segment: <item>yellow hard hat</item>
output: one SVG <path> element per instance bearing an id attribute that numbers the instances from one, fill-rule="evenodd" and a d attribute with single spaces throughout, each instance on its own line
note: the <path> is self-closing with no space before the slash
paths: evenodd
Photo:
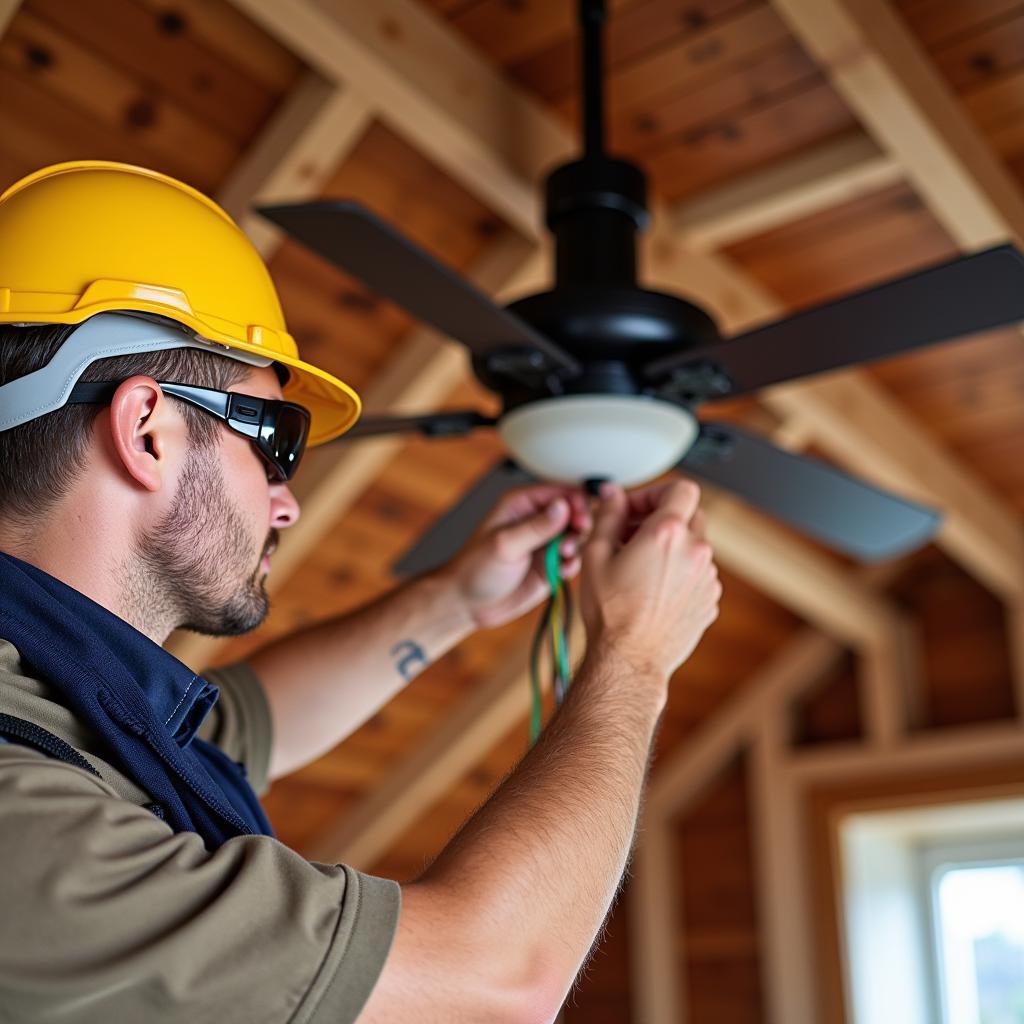
<path id="1" fill-rule="evenodd" d="M 300 359 L 295 341 L 288 332 L 273 283 L 258 251 L 223 209 L 193 188 L 163 174 L 140 167 L 105 161 L 75 161 L 46 167 L 18 181 L 0 196 L 0 323 L 78 324 L 101 312 L 128 311 L 165 316 L 224 348 L 273 359 L 291 371 L 282 391 L 286 399 L 305 406 L 311 414 L 310 446 L 338 437 L 355 422 L 361 409 L 358 395 L 344 382 Z"/>

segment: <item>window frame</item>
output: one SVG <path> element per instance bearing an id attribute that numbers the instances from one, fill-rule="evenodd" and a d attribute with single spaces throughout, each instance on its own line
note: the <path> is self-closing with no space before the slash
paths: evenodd
<path id="1" fill-rule="evenodd" d="M 918 866 L 918 898 L 928 947 L 925 958 L 928 974 L 928 993 L 933 1019 L 940 1024 L 951 1024 L 945 967 L 944 946 L 939 898 L 939 887 L 944 876 L 953 870 L 1017 865 L 1024 869 L 1024 832 L 1017 828 L 968 839 L 954 835 L 917 842 L 915 854 Z"/>

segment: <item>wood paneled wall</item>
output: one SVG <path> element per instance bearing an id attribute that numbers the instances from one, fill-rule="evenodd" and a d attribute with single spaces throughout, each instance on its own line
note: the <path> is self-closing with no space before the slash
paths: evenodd
<path id="1" fill-rule="evenodd" d="M 69 159 L 106 158 L 153 166 L 215 194 L 306 69 L 298 59 L 222 0 L 27 0 L 0 38 L 0 181 L 4 186 L 41 165 Z M 612 148 L 646 166 L 660 200 L 683 201 L 859 130 L 855 118 L 769 5 L 759 0 L 611 0 L 609 129 Z M 482 434 L 461 441 L 410 441 L 279 595 L 264 628 L 225 647 L 216 661 L 238 660 L 277 635 L 350 609 L 392 587 L 390 563 L 501 454 L 495 438 Z M 764 1019 L 750 846 L 750 814 L 742 764 L 735 764 L 677 824 L 676 851 L 683 874 L 679 963 L 687 978 L 692 1020 L 752 1023 Z M 895 186 L 729 246 L 728 256 L 793 308 L 824 300 L 953 255 L 949 238 L 907 186 Z M 329 820 L 351 808 L 498 664 L 520 657 L 533 624 L 530 620 L 470 639 L 389 705 L 337 750 L 272 788 L 266 804 L 282 838 L 302 851 Z M 1024 511 L 1024 357 L 1017 332 L 1003 332 L 885 363 L 872 376 L 1000 494 Z M 925 641 L 924 721 L 936 725 L 995 718 L 1009 711 L 1009 658 L 999 605 L 936 550 L 911 561 L 890 592 L 915 615 Z M 895 5 L 1011 170 L 1024 182 L 1024 6 L 1017 0 L 899 0 Z M 466 269 L 504 227 L 498 217 L 383 125 L 375 123 L 322 190 L 325 196 L 356 196 L 455 268 Z M 288 318 L 305 356 L 362 388 L 376 376 L 413 325 L 405 314 L 292 244 L 283 245 L 271 264 Z M 423 0 L 482 53 L 564 119 L 578 117 L 574 0 Z M 674 751 L 795 633 L 798 620 L 736 576 L 726 574 L 722 616 L 676 682 L 659 736 L 659 757 Z M 525 750 L 524 723 L 511 721 L 505 738 L 394 845 L 376 868 L 399 879 L 414 876 Z M 568 1021 L 630 1020 L 625 916 L 619 904 L 607 940 L 566 1012 Z M 852 668 L 848 664 L 806 701 L 797 716 L 797 736 L 807 744 L 859 734 Z M 467 377 L 448 403 L 493 408 L 493 400 Z"/>

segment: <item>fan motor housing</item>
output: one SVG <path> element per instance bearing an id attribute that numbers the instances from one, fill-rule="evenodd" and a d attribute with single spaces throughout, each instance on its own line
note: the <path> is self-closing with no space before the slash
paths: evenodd
<path id="1" fill-rule="evenodd" d="M 703 310 L 675 296 L 634 287 L 582 285 L 535 294 L 516 301 L 507 308 L 576 357 L 582 365 L 582 373 L 569 379 L 541 373 L 531 374 L 529 365 L 516 365 L 515 352 L 472 356 L 474 372 L 485 386 L 503 396 L 508 409 L 551 394 L 638 394 L 650 389 L 651 381 L 644 375 L 645 364 L 665 353 L 704 345 L 719 339 L 716 324 Z"/>

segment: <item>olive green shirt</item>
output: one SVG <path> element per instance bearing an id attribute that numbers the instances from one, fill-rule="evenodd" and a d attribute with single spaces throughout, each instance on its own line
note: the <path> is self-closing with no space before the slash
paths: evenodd
<path id="1" fill-rule="evenodd" d="M 176 833 L 144 807 L 151 798 L 103 758 L 101 742 L 60 703 L 51 687 L 30 676 L 11 642 L 0 639 L 0 711 L 35 723 L 72 745 L 98 770 L 103 779 L 15 743 L 0 743 L 0 1021 L 64 1021 L 115 1024 L 174 1019 L 196 1024 L 345 1024 L 356 1020 L 384 964 L 398 923 L 399 885 L 342 866 L 311 863 L 273 838 L 261 836 L 234 837 L 211 854 L 195 833 Z M 267 786 L 271 744 L 271 718 L 264 690 L 249 666 L 242 663 L 202 673 L 222 694 L 200 733 L 242 764 L 258 793 Z"/>

